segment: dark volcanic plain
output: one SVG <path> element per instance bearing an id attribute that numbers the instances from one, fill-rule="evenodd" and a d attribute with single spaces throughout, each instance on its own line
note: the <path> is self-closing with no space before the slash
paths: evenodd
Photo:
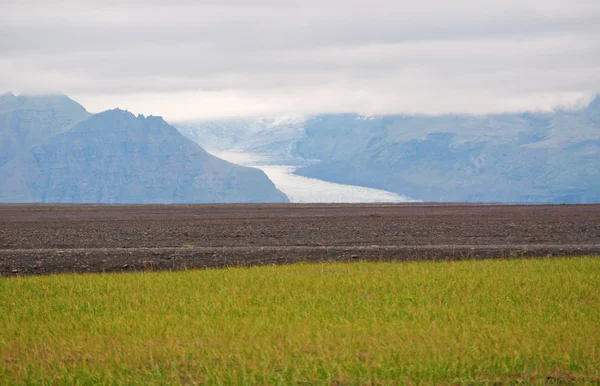
<path id="1" fill-rule="evenodd" d="M 198 268 L 334 260 L 452 260 L 456 259 L 600 254 L 600 205 L 486 205 L 440 204 L 296 205 L 117 205 L 111 206 L 89 205 L 0 205 L 0 276 L 65 272 L 95 272 Z"/>

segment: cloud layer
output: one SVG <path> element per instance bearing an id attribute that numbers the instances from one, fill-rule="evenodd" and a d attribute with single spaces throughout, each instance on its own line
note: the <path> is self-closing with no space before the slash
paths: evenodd
<path id="1" fill-rule="evenodd" d="M 92 112 L 116 106 L 148 114 L 159 114 L 173 120 L 215 116 L 266 115 L 284 113 L 358 112 L 365 113 L 481 113 L 526 110 L 542 110 L 582 103 L 600 88 L 600 3 L 596 0 L 447 1 L 435 0 L 409 1 L 377 0 L 373 1 L 305 0 L 296 4 L 271 1 L 146 1 L 53 1 L 3 0 L 0 11 L 0 91 L 39 93 L 64 92 L 82 102 Z"/>

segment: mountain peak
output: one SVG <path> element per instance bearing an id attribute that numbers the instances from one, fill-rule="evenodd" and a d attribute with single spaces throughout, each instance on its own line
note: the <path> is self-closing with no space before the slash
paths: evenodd
<path id="1" fill-rule="evenodd" d="M 85 121 L 75 126 L 72 130 L 76 132 L 80 132 L 97 133 L 94 135 L 103 135 L 136 137 L 148 139 L 148 135 L 156 138 L 164 136 L 183 136 L 177 129 L 170 125 L 160 117 L 148 116 L 147 117 L 141 114 L 135 115 L 129 111 L 116 108 L 95 114 Z"/>
<path id="2" fill-rule="evenodd" d="M 587 108 L 589 109 L 600 110 L 600 93 L 599 93 L 595 95 L 595 96 L 590 102 Z"/>
<path id="3" fill-rule="evenodd" d="M 147 121 L 161 122 L 167 125 L 169 124 L 162 118 L 163 117 L 150 115 L 146 116 L 142 114 L 134 115 L 132 112 L 118 108 L 115 108 L 98 113 L 93 116 L 97 118 L 110 119 L 112 118 L 117 119 L 122 119 L 134 121 L 138 121 L 142 122 Z"/>
<path id="4" fill-rule="evenodd" d="M 17 96 L 12 95 L 16 102 L 19 109 L 42 110 L 69 111 L 88 114 L 84 107 L 82 105 L 75 101 L 65 94 L 30 94 L 22 93 Z"/>
<path id="5" fill-rule="evenodd" d="M 62 93 L 46 94 L 24 93 L 22 93 L 15 97 L 24 100 L 40 100 L 63 101 L 71 101 L 75 103 L 68 95 Z"/>
<path id="6" fill-rule="evenodd" d="M 135 117 L 132 113 L 127 110 L 124 110 L 119 108 L 115 108 L 113 109 L 105 110 L 105 111 L 95 114 L 96 116 L 109 115 L 113 115 L 117 116 L 118 115 L 122 116 Z"/>
<path id="7" fill-rule="evenodd" d="M 597 94 L 591 101 L 587 107 L 585 111 L 589 119 L 590 119 L 595 122 L 600 123 L 600 94 Z"/>
<path id="8" fill-rule="evenodd" d="M 8 102 L 8 103 L 16 101 L 16 96 L 11 92 L 7 92 L 0 94 L 0 103 L 2 103 L 3 104 Z"/>
<path id="9" fill-rule="evenodd" d="M 0 94 L 0 167 L 11 158 L 52 136 L 67 131 L 76 124 L 88 118 L 89 114 L 82 106 L 65 95 L 31 95 L 23 94 L 16 96 L 12 92 Z"/>

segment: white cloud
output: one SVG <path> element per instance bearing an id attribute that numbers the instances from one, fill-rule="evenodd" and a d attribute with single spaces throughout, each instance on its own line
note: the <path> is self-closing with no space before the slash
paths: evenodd
<path id="1" fill-rule="evenodd" d="M 429 113 L 461 112 L 480 113 L 550 108 L 578 103 L 600 90 L 600 4 L 596 0 L 564 1 L 527 0 L 523 1 L 425 0 L 417 2 L 389 1 L 309 1 L 291 3 L 268 1 L 232 1 L 210 2 L 184 1 L 85 2 L 69 1 L 53 2 L 4 0 L 0 6 L 0 84 L 4 91 L 27 92 L 65 92 L 93 111 L 116 107 L 178 119 L 218 116 L 349 111 L 372 113 L 424 112 Z"/>

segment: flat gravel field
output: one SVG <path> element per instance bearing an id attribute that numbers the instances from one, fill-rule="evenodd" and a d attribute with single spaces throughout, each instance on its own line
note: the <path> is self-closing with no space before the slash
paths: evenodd
<path id="1" fill-rule="evenodd" d="M 181 269 L 325 261 L 457 260 L 461 259 L 590 255 L 600 255 L 600 205 L 486 205 L 464 204 L 348 204 L 230 205 L 0 205 L 0 275 L 6 276 L 74 272 L 101 272 Z"/>

